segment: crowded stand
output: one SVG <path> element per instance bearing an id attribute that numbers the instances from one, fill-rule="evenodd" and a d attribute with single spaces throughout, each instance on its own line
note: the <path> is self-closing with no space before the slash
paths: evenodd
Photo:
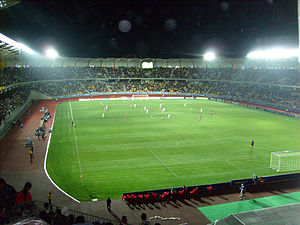
<path id="1" fill-rule="evenodd" d="M 0 124 L 18 106 L 22 104 L 27 98 L 31 89 L 51 97 L 77 95 L 89 93 L 132 92 L 159 92 L 184 93 L 224 96 L 234 99 L 236 98 L 265 103 L 269 103 L 286 107 L 295 108 L 299 108 L 300 103 L 299 89 L 292 87 L 284 87 L 279 85 L 289 85 L 300 86 L 299 72 L 294 69 L 250 69 L 220 68 L 179 68 L 159 67 L 151 69 L 145 69 L 130 67 L 127 68 L 123 67 L 15 67 L 11 68 L 6 68 L 1 72 L 0 83 L 4 87 L 10 84 L 16 84 L 26 82 L 26 84 L 3 93 L 0 96 Z"/>
<path id="2" fill-rule="evenodd" d="M 17 88 L 4 93 L 0 94 L 0 125 L 2 124 L 4 120 L 10 116 L 10 115 L 17 107 L 22 105 L 27 99 L 29 95 L 30 91 L 29 87 L 20 87 L 22 88 Z"/>
<path id="3" fill-rule="evenodd" d="M 98 217 L 93 216 L 86 214 L 87 218 L 85 219 L 85 214 L 75 211 L 69 211 L 64 208 L 54 205 L 51 200 L 42 204 L 34 200 L 30 192 L 32 185 L 30 182 L 26 182 L 22 190 L 21 189 L 18 193 L 15 188 L 7 183 L 4 178 L 0 178 L 0 224 L 40 224 L 63 225 L 83 224 L 88 225 L 109 225 L 113 224 L 110 220 Z M 76 218 L 73 213 L 76 213 Z"/>
<path id="4" fill-rule="evenodd" d="M 8 67 L 3 70 L 0 77 L 0 85 L 5 86 L 14 83 L 33 81 L 56 80 L 98 78 L 158 78 L 181 79 L 194 79 L 217 80 L 237 81 L 244 82 L 263 83 L 283 85 L 300 85 L 299 71 L 292 69 L 251 69 L 219 68 L 180 68 L 158 67 L 149 70 L 145 69 L 130 67 L 51 67 Z"/>

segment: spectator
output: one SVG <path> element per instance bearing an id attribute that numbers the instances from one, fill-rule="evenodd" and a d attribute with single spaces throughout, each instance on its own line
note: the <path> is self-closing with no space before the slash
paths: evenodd
<path id="1" fill-rule="evenodd" d="M 68 222 L 68 218 L 64 215 L 61 213 L 61 209 L 57 209 L 56 212 L 53 222 L 53 225 L 66 225 Z"/>
<path id="2" fill-rule="evenodd" d="M 151 225 L 151 223 L 147 220 L 147 216 L 146 213 L 142 213 L 141 216 L 142 223 L 141 221 L 140 225 Z"/>
<path id="3" fill-rule="evenodd" d="M 122 219 L 120 225 L 128 225 L 127 218 L 126 216 L 122 216 Z"/>
<path id="4" fill-rule="evenodd" d="M 69 214 L 71 215 L 68 215 L 68 223 L 69 225 L 73 225 L 75 222 L 75 216 L 73 214 Z"/>
<path id="5" fill-rule="evenodd" d="M 33 185 L 29 182 L 26 182 L 23 189 L 18 193 L 16 199 L 15 204 L 24 203 L 28 201 L 32 201 L 32 197 L 30 192 L 29 192 L 32 186 Z"/>
<path id="6" fill-rule="evenodd" d="M 73 225 L 93 225 L 93 224 L 89 222 L 85 222 L 85 218 L 82 216 L 78 216 L 75 221 L 75 224 Z"/>
<path id="7" fill-rule="evenodd" d="M 52 224 L 52 222 L 54 217 L 54 213 L 51 209 L 50 211 L 50 207 L 49 203 L 44 203 L 44 210 L 42 210 L 39 214 L 39 218 L 43 219 L 46 222 L 50 224 Z"/>
<path id="8" fill-rule="evenodd" d="M 2 178 L 0 178 L 0 216 L 7 215 L 11 209 L 11 208 L 14 204 L 16 197 L 17 193 L 13 186 L 7 184 L 5 180 Z"/>

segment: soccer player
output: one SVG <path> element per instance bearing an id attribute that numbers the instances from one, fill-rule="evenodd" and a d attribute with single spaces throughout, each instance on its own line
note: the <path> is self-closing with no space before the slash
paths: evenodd
<path id="1" fill-rule="evenodd" d="M 200 110 L 201 114 L 203 111 L 202 107 Z"/>
<path id="2" fill-rule="evenodd" d="M 168 119 L 170 119 L 171 115 L 172 114 L 168 114 Z"/>
<path id="3" fill-rule="evenodd" d="M 106 110 L 108 110 L 108 106 L 106 106 Z"/>
<path id="4" fill-rule="evenodd" d="M 130 104 L 130 108 L 132 108 L 132 104 Z"/>
<path id="5" fill-rule="evenodd" d="M 160 109 L 162 109 L 162 104 L 160 104 Z"/>
<path id="6" fill-rule="evenodd" d="M 187 103 L 185 103 L 184 106 L 185 108 L 187 105 Z"/>
<path id="7" fill-rule="evenodd" d="M 147 107 L 146 111 L 147 115 L 149 113 L 149 109 Z"/>
<path id="8" fill-rule="evenodd" d="M 136 104 L 134 104 L 134 108 L 136 108 Z"/>
<path id="9" fill-rule="evenodd" d="M 165 107 L 161 110 L 164 112 L 165 112 Z"/>
<path id="10" fill-rule="evenodd" d="M 75 124 L 73 120 L 72 123 L 72 127 L 75 127 Z"/>
<path id="11" fill-rule="evenodd" d="M 161 120 L 163 121 L 164 120 L 164 116 L 163 115 Z"/>
<path id="12" fill-rule="evenodd" d="M 252 140 L 251 143 L 251 148 L 253 148 L 254 144 L 254 140 Z"/>
<path id="13" fill-rule="evenodd" d="M 106 117 L 105 116 L 104 111 L 102 114 L 102 118 Z"/>
<path id="14" fill-rule="evenodd" d="M 200 115 L 200 122 L 202 119 L 202 115 Z"/>
<path id="15" fill-rule="evenodd" d="M 125 114 L 125 118 L 127 121 L 127 114 Z"/>

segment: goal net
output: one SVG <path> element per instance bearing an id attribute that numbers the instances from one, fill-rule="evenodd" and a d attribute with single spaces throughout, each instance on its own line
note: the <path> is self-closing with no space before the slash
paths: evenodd
<path id="1" fill-rule="evenodd" d="M 132 99 L 134 100 L 135 99 L 148 99 L 148 94 L 135 94 L 137 95 L 132 95 Z"/>
<path id="2" fill-rule="evenodd" d="M 296 151 L 289 151 L 275 152 L 271 152 L 270 167 L 278 172 L 283 171 L 289 171 L 300 170 L 300 150 Z"/>

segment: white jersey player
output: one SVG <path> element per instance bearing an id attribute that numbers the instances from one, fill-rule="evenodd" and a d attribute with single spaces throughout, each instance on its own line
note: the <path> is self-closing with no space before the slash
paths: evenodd
<path id="1" fill-rule="evenodd" d="M 149 109 L 147 107 L 146 111 L 147 115 L 149 113 Z"/>
<path id="2" fill-rule="evenodd" d="M 134 108 L 136 108 L 136 104 L 134 104 Z"/>
<path id="3" fill-rule="evenodd" d="M 162 109 L 162 104 L 160 104 L 160 109 Z"/>
<path id="4" fill-rule="evenodd" d="M 203 111 L 202 107 L 200 110 L 201 114 Z"/>
<path id="5" fill-rule="evenodd" d="M 105 116 L 104 112 L 103 114 L 102 112 L 102 118 L 106 117 Z"/>
<path id="6" fill-rule="evenodd" d="M 172 114 L 168 114 L 168 119 L 170 119 L 171 115 Z"/>
<path id="7" fill-rule="evenodd" d="M 187 105 L 187 103 L 185 103 L 184 106 L 185 108 Z"/>
<path id="8" fill-rule="evenodd" d="M 164 112 L 165 112 L 165 107 L 161 110 Z"/>

